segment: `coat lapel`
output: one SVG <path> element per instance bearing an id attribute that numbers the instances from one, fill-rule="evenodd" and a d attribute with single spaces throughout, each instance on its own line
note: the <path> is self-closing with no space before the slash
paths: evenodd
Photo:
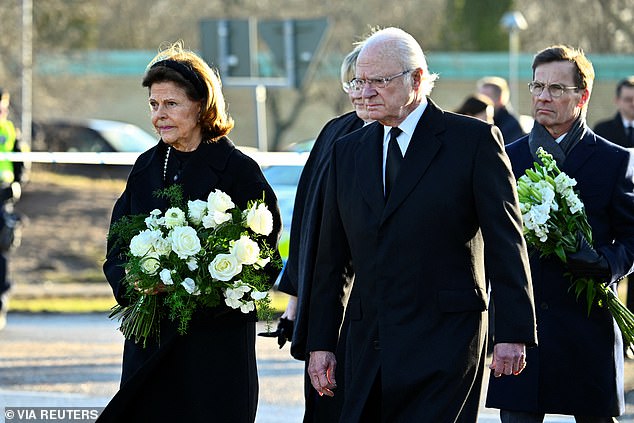
<path id="1" fill-rule="evenodd" d="M 393 189 L 383 211 L 381 220 L 383 222 L 403 203 L 422 177 L 431 163 L 441 146 L 441 142 L 436 134 L 440 132 L 444 129 L 444 122 L 443 113 L 430 99 L 428 105 L 417 125 L 407 150 Z"/>
<path id="2" fill-rule="evenodd" d="M 594 152 L 594 148 L 596 145 L 596 141 L 593 133 L 588 130 L 581 140 L 571 151 L 562 165 L 561 170 L 570 176 L 574 175 L 579 168 L 591 157 Z"/>
<path id="3" fill-rule="evenodd" d="M 383 126 L 376 122 L 363 129 L 363 135 L 358 140 L 357 153 L 355 156 L 355 172 L 356 184 L 360 189 L 362 196 L 378 219 L 383 213 L 385 202 L 383 190 L 383 154 L 382 150 L 383 136 Z"/>

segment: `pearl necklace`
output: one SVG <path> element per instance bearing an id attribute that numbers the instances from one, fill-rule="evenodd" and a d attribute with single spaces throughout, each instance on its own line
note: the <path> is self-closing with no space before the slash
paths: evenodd
<path id="1" fill-rule="evenodd" d="M 167 174 L 168 161 L 171 149 L 171 146 L 168 146 L 164 162 L 163 173 L 163 180 L 165 183 Z"/>

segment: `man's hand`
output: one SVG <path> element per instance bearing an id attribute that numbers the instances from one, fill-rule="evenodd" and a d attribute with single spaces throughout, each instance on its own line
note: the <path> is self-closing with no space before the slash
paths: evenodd
<path id="1" fill-rule="evenodd" d="M 499 377 L 503 375 L 518 375 L 526 367 L 526 363 L 525 359 L 526 355 L 526 349 L 525 344 L 507 343 L 499 343 L 494 346 L 493 359 L 489 367 L 492 370 L 495 377 Z"/>
<path id="2" fill-rule="evenodd" d="M 310 354 L 308 370 L 307 371 L 313 386 L 318 392 L 320 396 L 326 395 L 331 397 L 335 396 L 333 391 L 337 386 L 335 378 L 336 360 L 334 353 L 326 351 L 312 351 Z"/>
<path id="3" fill-rule="evenodd" d="M 577 239 L 577 252 L 566 254 L 566 263 L 569 270 L 576 279 L 592 279 L 597 282 L 609 283 L 611 278 L 611 274 L 607 260 L 593 248 L 583 235 L 579 233 Z"/>

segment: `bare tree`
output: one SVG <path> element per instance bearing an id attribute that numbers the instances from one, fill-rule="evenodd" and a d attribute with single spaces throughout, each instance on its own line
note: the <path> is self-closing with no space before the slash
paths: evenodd
<path id="1" fill-rule="evenodd" d="M 9 7 L 4 6 L 0 7 L 0 22 L 2 22 L 2 36 L 0 36 L 0 86 L 12 93 L 12 109 L 19 110 L 20 105 L 20 98 L 19 94 L 21 67 L 21 51 L 22 47 L 21 43 L 22 31 L 21 33 L 22 17 L 21 2 L 18 0 L 9 0 L 14 4 Z M 15 118 L 16 114 L 12 112 L 12 117 Z"/>
<path id="2" fill-rule="evenodd" d="M 518 10 L 522 11 L 528 22 L 528 28 L 522 32 L 522 49 L 529 51 L 537 51 L 551 44 L 567 44 L 581 48 L 590 53 L 634 53 L 634 0 L 573 0 L 566 2 L 555 2 L 547 0 L 533 0 L 529 2 L 520 2 Z"/>

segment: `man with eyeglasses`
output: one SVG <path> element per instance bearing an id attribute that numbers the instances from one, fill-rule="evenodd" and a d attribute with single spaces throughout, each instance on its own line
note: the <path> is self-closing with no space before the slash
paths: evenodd
<path id="1" fill-rule="evenodd" d="M 476 422 L 486 355 L 488 284 L 485 274 L 485 256 L 498 308 L 498 340 L 491 366 L 497 377 L 514 377 L 523 370 L 525 346 L 537 342 L 526 247 L 521 232 L 521 218 L 512 175 L 499 129 L 483 121 L 441 110 L 428 97 L 438 76 L 429 72 L 422 49 L 411 35 L 397 28 L 385 28 L 368 37 L 359 55 L 351 88 L 360 91 L 370 118 L 377 121 L 336 141 L 331 158 L 313 280 L 307 348 L 310 353 L 308 373 L 314 388 L 323 396 L 339 395 L 335 374 L 345 373 L 345 395 L 340 423 L 401 422 Z M 343 286 L 339 274 L 350 261 L 356 276 L 344 314 L 340 299 Z M 347 331 L 344 370 L 337 367 L 335 352 L 342 322 Z"/>
<path id="2" fill-rule="evenodd" d="M 538 160 L 536 151 L 541 146 L 556 159 L 559 168 L 577 182 L 576 188 L 585 207 L 592 230 L 593 246 L 580 237 L 578 253 L 568 254 L 566 265 L 556 257 L 541 258 L 539 252 L 531 251 L 531 269 L 537 317 L 538 346 L 527 351 L 527 369 L 516 378 L 490 379 L 486 407 L 499 408 L 502 423 L 529 423 L 542 422 L 546 413 L 572 415 L 577 422 L 590 423 L 612 422 L 624 411 L 623 360 L 623 343 L 619 329 L 607 308 L 594 305 L 588 315 L 585 298 L 577 298 L 571 286 L 571 276 L 603 281 L 616 292 L 616 283 L 634 268 L 634 182 L 632 153 L 598 136 L 587 126 L 585 118 L 594 78 L 594 68 L 581 50 L 556 44 L 537 53 L 532 63 L 533 79 L 529 86 L 535 123 L 530 134 L 507 146 L 506 150 L 517 179 Z"/>

